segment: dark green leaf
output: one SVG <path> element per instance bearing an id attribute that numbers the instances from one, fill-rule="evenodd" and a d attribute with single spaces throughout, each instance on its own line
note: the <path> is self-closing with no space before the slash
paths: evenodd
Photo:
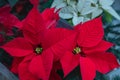
<path id="1" fill-rule="evenodd" d="M 8 0 L 9 3 L 12 8 L 15 4 L 16 4 L 18 0 Z"/>
<path id="2" fill-rule="evenodd" d="M 110 14 L 106 11 L 104 11 L 105 20 L 108 22 L 112 22 L 112 18 L 113 19 L 111 14 Z"/>
<path id="3" fill-rule="evenodd" d="M 0 7 L 4 6 L 7 2 L 4 0 L 0 0 Z"/>

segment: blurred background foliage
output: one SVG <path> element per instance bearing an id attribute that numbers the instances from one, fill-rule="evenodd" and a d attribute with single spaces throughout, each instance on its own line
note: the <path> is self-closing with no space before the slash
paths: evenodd
<path id="1" fill-rule="evenodd" d="M 105 36 L 104 36 L 106 40 L 111 42 L 115 44 L 110 50 L 111 51 L 115 54 L 119 62 L 120 62 L 120 21 L 119 21 L 114 18 L 109 14 L 107 12 L 102 15 L 103 17 L 103 22 L 104 26 Z M 15 15 L 21 20 L 27 15 L 29 11 L 32 7 L 32 6 L 29 1 L 30 0 L 0 0 L 0 7 L 4 6 L 6 4 L 10 4 L 10 5 L 12 8 L 11 13 L 13 13 Z M 112 71 L 107 74 L 103 75 L 103 74 L 97 72 L 97 74 L 95 80 L 120 80 L 120 69 L 116 69 Z M 0 50 L 0 62 L 4 64 L 5 66 L 9 68 L 9 65 L 10 67 L 12 61 L 12 57 L 6 53 L 6 52 L 1 49 Z M 64 80 L 81 80 L 80 78 L 79 67 L 76 67 L 68 76 L 63 79 Z M 44 9 L 50 7 L 53 1 L 54 0 L 40 0 L 39 10 L 42 12 Z M 120 16 L 120 0 L 115 0 L 115 3 L 113 5 L 114 8 L 118 13 Z M 60 25 L 62 25 L 67 28 L 71 28 L 71 26 L 67 23 L 68 22 L 61 19 L 58 23 Z M 22 6 L 22 8 L 20 12 L 15 9 L 20 6 L 21 6 Z M 58 72 L 63 78 L 63 73 L 62 71 L 58 71 Z M 17 29 L 13 29 L 13 30 L 16 34 Z M 11 39 L 13 38 L 9 37 L 7 38 Z M 10 74 L 12 74 L 11 72 Z"/>

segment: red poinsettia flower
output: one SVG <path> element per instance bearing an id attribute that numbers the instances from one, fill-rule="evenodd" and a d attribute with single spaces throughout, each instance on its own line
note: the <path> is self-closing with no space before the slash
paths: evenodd
<path id="1" fill-rule="evenodd" d="M 11 30 L 14 25 L 18 22 L 19 22 L 19 19 L 17 17 L 10 13 L 11 8 L 10 7 L 9 5 L 6 5 L 1 8 L 0 9 L 0 25 L 1 23 L 0 28 L 0 29 L 4 30 L 7 34 L 8 35 L 12 35 L 12 30 Z M 1 26 L 1 25 L 2 25 L 3 26 Z"/>
<path id="2" fill-rule="evenodd" d="M 34 7 L 29 13 L 27 17 L 26 17 L 22 23 L 22 27 L 23 35 L 24 37 L 15 38 L 15 39 L 9 42 L 2 47 L 5 50 L 11 55 L 14 56 L 14 59 L 12 67 L 12 71 L 18 73 L 20 78 L 20 80 L 40 80 L 38 79 L 48 80 L 50 73 L 52 70 L 52 65 L 55 60 L 56 62 L 57 57 L 55 57 L 54 50 L 53 48 L 54 44 L 60 40 L 61 40 L 70 34 L 72 34 L 72 31 L 68 31 L 67 29 L 58 28 L 54 29 L 46 29 L 46 26 L 44 20 L 38 10 Z"/>
<path id="3" fill-rule="evenodd" d="M 60 37 L 57 37 L 57 39 L 53 37 L 52 41 L 48 40 L 48 36 L 45 37 L 47 37 L 47 41 L 45 38 L 41 43 L 37 44 L 42 46 L 42 49 L 40 46 L 36 46 L 32 44 L 24 38 L 17 38 L 13 40 L 10 42 L 9 42 L 3 46 L 4 51 L 5 50 L 11 55 L 15 57 L 16 61 L 14 59 L 13 70 L 17 70 L 15 68 L 19 69 L 18 70 L 18 72 L 20 79 L 21 80 L 40 80 L 38 79 L 48 80 L 49 76 L 51 72 L 55 74 L 55 72 L 52 67 L 53 62 L 57 60 L 59 56 L 56 56 L 55 52 L 54 54 L 54 50 L 55 42 L 57 42 L 57 40 L 63 40 L 59 38 L 64 36 L 62 35 L 64 34 L 58 35 L 58 34 L 56 35 Z M 63 29 L 55 29 L 55 32 L 59 32 L 60 34 L 60 32 L 65 33 L 65 32 L 70 33 Z M 47 34 L 54 31 L 54 28 L 53 31 L 51 29 Z M 53 79 L 54 75 L 52 78 L 50 75 L 50 80 L 51 78 Z M 43 52 L 41 52 L 42 50 L 43 47 Z M 53 35 L 49 34 L 52 36 L 55 36 Z"/>
<path id="4" fill-rule="evenodd" d="M 13 64 L 12 71 L 14 72 L 18 71 L 15 69 L 19 67 L 18 66 L 21 61 L 23 61 L 23 59 L 19 59 L 19 57 L 22 58 L 20 57 L 25 56 L 29 54 L 32 54 L 34 50 L 34 46 L 35 47 L 39 44 L 40 44 L 41 39 L 40 41 L 39 38 L 42 39 L 39 37 L 41 33 L 40 34 L 37 32 L 41 32 L 44 26 L 43 23 L 44 25 L 44 23 L 40 15 L 39 14 L 39 13 L 34 7 L 30 12 L 26 18 L 23 22 L 23 26 L 25 27 L 22 27 L 22 31 L 23 31 L 24 38 L 17 38 L 15 39 L 11 42 L 10 42 L 4 46 L 2 47 L 7 51 L 13 56 L 15 56 L 15 58 L 13 62 Z M 23 73 L 19 71 L 20 77 L 22 79 L 23 79 L 23 75 L 20 75 Z M 27 80 L 27 76 L 29 78 L 26 74 L 25 79 Z M 16 63 L 14 62 L 18 62 L 17 66 L 16 64 L 15 66 Z M 10 45 L 11 47 L 11 48 L 9 47 Z M 13 50 L 13 51 L 10 50 L 14 49 Z M 29 50 L 30 48 L 31 50 L 31 51 Z M 32 78 L 30 79 L 32 80 Z M 25 45 L 27 46 L 24 46 Z"/>
<path id="5" fill-rule="evenodd" d="M 85 23 L 77 25 L 75 28 L 75 32 L 70 36 L 69 35 L 69 40 L 67 40 L 63 42 L 60 43 L 65 45 L 64 46 L 62 49 L 58 47 L 57 46 L 58 51 L 65 51 L 66 48 L 66 52 L 63 57 L 61 57 L 60 61 L 64 72 L 64 76 L 68 75 L 69 73 L 79 65 L 80 67 L 80 71 L 82 76 L 82 80 L 93 80 L 95 78 L 96 72 L 97 71 L 101 72 L 102 73 L 106 73 L 111 70 L 119 66 L 115 57 L 112 53 L 106 52 L 106 50 L 112 46 L 112 44 L 103 40 L 103 34 L 104 34 L 102 26 L 101 18 L 98 18 L 94 19 Z"/>
<path id="6" fill-rule="evenodd" d="M 9 42 L 3 46 L 3 50 L 4 48 L 10 55 L 15 56 L 15 58 L 13 65 L 13 69 L 12 69 L 14 72 L 17 71 L 18 70 L 18 74 L 19 74 L 21 80 L 36 80 L 36 79 L 33 75 L 29 73 L 28 69 L 28 65 L 32 59 L 36 54 L 35 49 L 40 46 L 42 40 L 41 35 L 42 37 L 42 32 L 41 32 L 45 26 L 43 25 L 44 23 L 42 17 L 40 17 L 39 12 L 34 8 L 33 8 L 28 15 L 23 23 L 23 25 L 22 29 L 24 37 L 22 38 L 16 38 L 10 42 Z M 19 63 L 15 66 L 16 63 L 15 62 L 17 62 Z M 28 60 L 25 59 L 29 58 L 28 59 Z M 18 68 L 17 70 L 15 68 Z M 30 58 L 28 57 L 31 56 Z M 13 70 L 15 69 L 15 71 Z"/>
<path id="7" fill-rule="evenodd" d="M 65 51 L 58 52 L 60 51 L 57 52 L 57 47 L 59 47 L 63 46 L 60 42 L 65 38 L 71 34 L 72 34 L 73 31 L 68 31 L 70 30 L 59 28 L 55 28 L 57 29 L 50 29 L 47 31 L 45 33 L 42 47 L 45 48 L 42 50 L 44 50 L 42 54 L 41 55 L 43 54 L 45 56 L 41 59 L 43 59 L 43 64 L 47 66 L 44 66 L 44 68 L 45 68 L 47 72 L 51 72 L 52 73 L 48 75 L 50 76 L 49 80 L 57 79 L 56 78 L 56 77 L 60 79 L 60 78 L 56 72 L 56 66 L 52 65 L 56 62 L 60 60 L 59 59 L 63 54 L 61 53 Z M 36 75 L 40 75 L 41 73 L 40 74 L 41 70 L 39 68 L 39 65 L 38 65 L 41 58 L 39 55 L 37 58 L 32 60 L 30 67 L 31 74 L 32 73 Z M 37 68 L 34 67 L 38 66 Z M 47 78 L 46 80 L 48 80 Z"/>
<path id="8" fill-rule="evenodd" d="M 47 29 L 53 27 L 57 26 L 56 25 L 56 23 L 59 18 L 57 13 L 54 13 L 54 8 L 47 8 L 49 9 L 45 9 L 42 13 L 41 15 L 39 12 L 40 18 L 37 14 L 36 17 L 39 17 L 39 20 L 42 16 L 43 20 L 41 20 L 42 22 L 41 23 L 45 24 L 40 26 L 43 26 L 41 27 L 42 29 L 41 30 Z M 15 57 L 14 61 L 13 62 L 12 68 L 12 72 L 17 73 L 17 69 L 16 71 L 17 68 L 15 67 L 18 67 L 18 64 L 15 63 L 19 63 L 23 60 L 20 58 L 20 59 Z M 27 23 L 25 19 L 23 20 L 21 21 L 23 22 L 19 22 L 15 25 L 17 26 L 23 30 L 23 33 L 25 31 L 24 26 L 24 22 L 26 24 Z M 36 0 L 31 0 L 32 5 L 33 4 L 36 9 L 36 5 L 35 5 L 32 3 L 36 3 L 38 2 L 33 2 Z M 33 39 L 35 38 L 35 39 L 37 38 L 33 37 L 37 35 L 34 35 L 27 33 L 32 36 L 30 37 Z M 30 22 L 29 20 L 27 25 L 30 25 L 29 22 L 30 24 Z M 35 22 L 31 19 L 31 23 Z M 34 10 L 30 12 L 36 12 Z M 33 14 L 31 13 L 31 15 L 35 15 Z M 26 34 L 25 32 L 24 37 Z M 35 42 L 34 39 L 33 42 Z M 29 17 L 31 17 L 30 15 Z M 31 40 L 30 42 L 32 42 Z M 37 12 L 38 14 L 38 11 Z M 50 16 L 51 15 L 53 16 Z M 51 41 L 50 42 L 51 44 Z"/>

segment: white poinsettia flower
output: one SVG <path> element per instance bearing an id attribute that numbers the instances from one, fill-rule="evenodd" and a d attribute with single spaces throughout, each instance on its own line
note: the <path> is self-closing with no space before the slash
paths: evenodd
<path id="1" fill-rule="evenodd" d="M 61 10 L 59 14 L 61 18 L 62 17 L 64 19 L 69 19 L 73 17 L 74 9 L 74 8 L 70 6 L 65 6 L 67 7 L 63 7 Z"/>
<path id="2" fill-rule="evenodd" d="M 67 6 L 66 2 L 63 0 L 54 0 L 51 7 L 56 7 L 56 9 L 59 9 Z"/>
<path id="3" fill-rule="evenodd" d="M 72 20 L 72 24 L 75 25 L 79 24 L 81 22 L 85 22 L 92 19 L 97 17 L 101 15 L 103 12 L 104 11 L 106 11 L 117 19 L 120 20 L 120 17 L 111 6 L 114 2 L 114 0 L 109 0 L 109 3 L 108 0 L 54 0 L 52 6 L 53 7 L 55 7 L 57 9 L 61 9 L 59 13 L 60 17 L 64 19 L 70 19 Z"/>
<path id="4" fill-rule="evenodd" d="M 89 0 L 79 0 L 77 6 L 78 11 L 82 14 L 80 15 L 86 15 L 91 13 L 97 8 L 94 6 L 92 6 L 92 2 Z"/>
<path id="5" fill-rule="evenodd" d="M 80 18 L 75 12 L 74 15 L 72 19 L 73 25 L 76 25 L 80 23 L 81 21 L 82 23 L 84 19 L 85 18 L 80 16 Z"/>

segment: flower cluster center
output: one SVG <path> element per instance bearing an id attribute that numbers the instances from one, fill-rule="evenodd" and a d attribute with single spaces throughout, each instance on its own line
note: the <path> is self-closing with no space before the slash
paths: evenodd
<path id="1" fill-rule="evenodd" d="M 74 54 L 79 54 L 81 51 L 80 47 L 75 47 L 73 51 Z"/>
<path id="2" fill-rule="evenodd" d="M 36 47 L 35 51 L 37 55 L 38 54 L 41 54 L 43 50 L 43 48 L 41 47 Z"/>

